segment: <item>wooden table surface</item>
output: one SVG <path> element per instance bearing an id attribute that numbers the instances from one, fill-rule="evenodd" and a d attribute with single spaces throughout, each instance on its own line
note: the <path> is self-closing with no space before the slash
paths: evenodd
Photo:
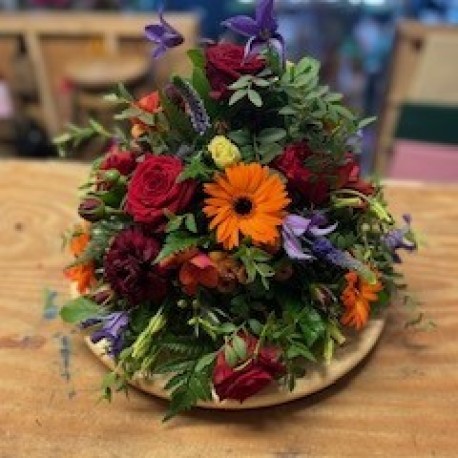
<path id="1" fill-rule="evenodd" d="M 47 287 L 58 292 L 57 303 L 62 303 L 67 296 L 67 286 L 60 272 L 67 258 L 60 250 L 60 234 L 75 220 L 76 188 L 87 172 L 86 166 L 66 163 L 3 161 L 0 165 L 0 457 L 38 456 L 43 457 L 212 457 L 399 456 L 458 456 L 458 186 L 391 184 L 387 193 L 395 216 L 410 210 L 417 229 L 427 235 L 427 244 L 417 256 L 405 256 L 404 269 L 412 292 L 424 302 L 423 309 L 438 326 L 433 332 L 416 332 L 403 329 L 407 314 L 399 307 L 391 310 L 384 334 L 373 352 L 357 369 L 333 386 L 309 398 L 279 407 L 247 412 L 216 412 L 196 410 L 165 424 L 161 423 L 166 403 L 132 390 L 129 400 L 119 394 L 111 404 L 97 402 L 99 385 L 104 369 L 83 344 L 79 335 L 58 321 L 43 317 L 43 288 Z"/>

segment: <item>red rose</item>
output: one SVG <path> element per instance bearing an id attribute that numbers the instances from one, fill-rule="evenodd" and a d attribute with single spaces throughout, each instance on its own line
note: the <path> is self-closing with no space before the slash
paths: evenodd
<path id="1" fill-rule="evenodd" d="M 228 86 L 238 80 L 243 75 L 250 74 L 255 75 L 265 68 L 265 62 L 259 56 L 254 56 L 244 59 L 244 47 L 242 46 L 229 43 L 223 43 L 217 45 L 209 46 L 206 50 L 206 73 L 212 89 L 210 96 L 217 100 L 227 98 L 230 93 Z"/>
<path id="2" fill-rule="evenodd" d="M 197 184 L 191 180 L 186 180 L 177 184 L 177 179 L 183 169 L 183 165 L 180 159 L 170 156 L 162 156 L 148 155 L 143 162 L 139 164 L 128 187 L 126 209 L 136 222 L 148 224 L 153 229 L 158 229 L 166 220 L 164 213 L 166 209 L 173 213 L 178 213 L 185 209 L 192 199 Z"/>
<path id="3" fill-rule="evenodd" d="M 370 183 L 360 178 L 360 168 L 357 162 L 355 155 L 349 152 L 345 155 L 346 163 L 338 168 L 338 180 L 336 188 L 339 189 L 343 188 L 352 189 L 360 192 L 365 195 L 372 195 L 375 190 L 374 186 Z"/>
<path id="4" fill-rule="evenodd" d="M 225 358 L 224 351 L 221 351 L 218 355 L 213 374 L 213 384 L 216 392 L 220 400 L 229 399 L 234 399 L 242 402 L 249 397 L 252 396 L 271 383 L 276 378 L 285 373 L 285 366 L 279 362 L 280 351 L 276 348 L 271 346 L 262 347 L 256 357 L 253 356 L 258 340 L 250 335 L 243 336 L 247 346 L 248 356 L 252 358 L 250 362 L 241 368 L 231 368 Z"/>
<path id="5" fill-rule="evenodd" d="M 329 192 L 329 185 L 324 174 L 317 174 L 304 165 L 304 161 L 313 154 L 306 143 L 298 143 L 296 144 L 288 145 L 283 152 L 273 163 L 272 166 L 282 172 L 288 180 L 288 185 L 289 189 L 300 194 L 305 199 L 311 203 L 316 204 L 321 204 L 327 199 Z"/>
<path id="6" fill-rule="evenodd" d="M 116 169 L 121 174 L 125 176 L 130 175 L 133 171 L 137 165 L 135 153 L 128 151 L 121 151 L 115 144 L 108 152 L 105 156 L 100 166 L 100 170 L 105 170 Z"/>

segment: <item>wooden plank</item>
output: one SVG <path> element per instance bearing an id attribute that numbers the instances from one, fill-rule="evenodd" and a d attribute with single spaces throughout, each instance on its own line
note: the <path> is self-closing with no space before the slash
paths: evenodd
<path id="1" fill-rule="evenodd" d="M 1 161 L 0 210 L 2 215 L 0 237 L 0 363 L 2 370 L 0 381 L 0 456 L 51 458 L 132 456 L 169 457 L 263 457 L 350 456 L 354 457 L 391 456 L 417 457 L 438 456 L 456 456 L 456 429 L 458 425 L 458 320 L 456 307 L 458 303 L 458 186 L 390 183 L 387 196 L 397 217 L 407 210 L 413 214 L 416 228 L 429 239 L 417 256 L 406 256 L 402 266 L 413 294 L 423 301 L 423 310 L 438 323 L 436 331 L 423 333 L 404 330 L 406 316 L 401 307 L 392 307 L 385 332 L 375 350 L 361 366 L 332 387 L 307 399 L 265 410 L 226 413 L 197 410 L 179 417 L 167 424 L 160 423 L 166 408 L 165 402 L 132 391 L 128 400 L 120 393 L 111 405 L 97 403 L 100 380 L 105 368 L 90 354 L 79 336 L 55 320 L 43 319 L 42 292 L 45 286 L 60 292 L 59 303 L 69 294 L 61 270 L 69 258 L 61 252 L 59 235 L 76 219 L 76 186 L 82 182 L 88 170 L 86 166 L 68 163 Z"/>
<path id="2" fill-rule="evenodd" d="M 37 82 L 39 90 L 39 95 L 43 109 L 44 116 L 49 135 L 56 135 L 60 127 L 55 99 L 52 92 L 49 75 L 45 63 L 43 56 L 42 49 L 39 42 L 38 36 L 32 32 L 28 32 L 25 36 L 27 51 L 33 64 L 36 74 Z"/>

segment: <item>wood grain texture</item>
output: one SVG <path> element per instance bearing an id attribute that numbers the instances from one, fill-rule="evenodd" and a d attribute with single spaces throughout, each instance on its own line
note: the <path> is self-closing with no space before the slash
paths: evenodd
<path id="1" fill-rule="evenodd" d="M 406 456 L 456 456 L 458 417 L 458 223 L 458 186 L 390 185 L 387 194 L 396 216 L 407 210 L 413 214 L 416 228 L 427 235 L 428 245 L 416 256 L 406 256 L 402 267 L 412 290 L 424 303 L 423 309 L 438 325 L 436 332 L 422 333 L 403 330 L 406 314 L 399 308 L 392 309 L 384 332 L 377 346 L 363 364 L 331 387 L 306 399 L 282 406 L 248 412 L 217 412 L 196 410 L 164 425 L 161 421 L 166 403 L 132 390 L 129 401 L 121 394 L 111 404 L 97 403 L 99 383 L 104 369 L 85 346 L 80 336 L 58 321 L 43 318 L 42 292 L 45 286 L 60 292 L 58 302 L 66 299 L 68 287 L 60 272 L 68 258 L 61 252 L 59 235 L 75 220 L 76 188 L 87 172 L 87 166 L 67 163 L 2 161 L 0 165 L 0 368 L 0 457 L 211 457 Z"/>

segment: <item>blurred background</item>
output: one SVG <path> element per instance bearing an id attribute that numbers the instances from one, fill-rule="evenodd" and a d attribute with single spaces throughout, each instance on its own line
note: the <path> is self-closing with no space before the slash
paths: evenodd
<path id="1" fill-rule="evenodd" d="M 334 89 L 344 93 L 347 104 L 361 116 L 378 116 L 378 122 L 364 132 L 362 163 L 364 172 L 395 178 L 435 181 L 458 181 L 458 0 L 276 0 L 281 31 L 286 40 L 288 59 L 296 60 L 306 53 L 322 61 L 321 78 Z M 202 38 L 227 39 L 226 31 L 219 25 L 222 20 L 235 14 L 253 14 L 255 0 L 167 0 L 167 19 L 186 37 L 186 46 L 174 50 L 160 61 L 152 62 L 150 45 L 143 36 L 144 25 L 156 21 L 157 0 L 0 0 L 0 157 L 27 157 L 44 158 L 57 156 L 51 141 L 68 123 L 84 123 L 91 116 L 103 123 L 109 122 L 113 108 L 100 98 L 120 80 L 138 97 L 163 83 L 172 72 L 185 72 L 189 67 L 185 52 Z M 105 146 L 92 142 L 82 145 L 78 154 L 79 159 L 90 159 Z"/>

